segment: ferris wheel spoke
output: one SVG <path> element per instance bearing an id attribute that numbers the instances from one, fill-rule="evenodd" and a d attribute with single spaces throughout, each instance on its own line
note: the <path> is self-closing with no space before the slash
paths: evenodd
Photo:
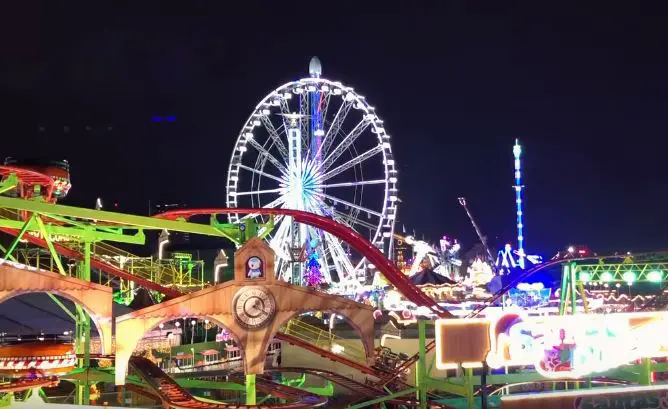
<path id="1" fill-rule="evenodd" d="M 354 274 L 354 268 L 351 263 L 348 256 L 341 245 L 340 241 L 327 232 L 324 232 L 325 238 L 328 245 L 333 262 L 336 267 L 340 282 L 354 282 L 357 286 L 361 286 Z"/>
<path id="2" fill-rule="evenodd" d="M 359 223 L 359 222 L 357 218 L 350 214 L 347 214 L 342 212 L 335 209 L 333 211 L 333 216 L 334 220 L 342 224 L 346 225 L 350 227 L 354 227 L 352 226 L 358 223 L 363 225 L 363 223 Z M 371 227 L 375 229 L 375 226 Z"/>
<path id="3" fill-rule="evenodd" d="M 336 161 L 357 139 L 372 123 L 369 119 L 364 118 L 355 126 L 351 132 L 347 134 L 344 138 L 336 147 L 332 152 L 327 155 L 322 164 L 322 169 L 326 170 L 332 166 Z"/>
<path id="4" fill-rule="evenodd" d="M 285 192 L 286 188 L 280 187 L 282 188 L 279 188 L 263 190 L 247 191 L 230 193 L 231 196 L 240 196 L 258 194 L 280 193 L 281 193 Z"/>
<path id="5" fill-rule="evenodd" d="M 347 201 L 334 196 L 329 195 L 324 193 L 317 193 L 321 196 L 329 199 L 337 203 L 341 203 L 342 204 L 359 210 L 371 215 L 374 215 L 382 218 L 382 214 L 378 212 L 356 204 Z"/>
<path id="6" fill-rule="evenodd" d="M 254 169 L 254 168 L 241 164 L 237 166 L 242 169 L 244 169 L 261 176 L 269 178 L 281 183 L 284 183 L 284 180 L 279 177 L 276 176 L 263 171 L 263 170 Z M 264 162 L 263 160 L 262 167 L 264 167 Z"/>
<path id="7" fill-rule="evenodd" d="M 323 182 L 353 167 L 358 165 L 366 160 L 371 158 L 382 151 L 382 145 L 377 145 L 372 148 L 350 160 L 345 162 L 337 167 L 328 171 L 319 178 L 320 181 Z"/>
<path id="8" fill-rule="evenodd" d="M 279 197 L 268 203 L 262 206 L 262 208 L 268 209 L 273 208 L 275 208 L 283 204 L 284 204 L 285 198 L 284 196 L 279 196 Z M 240 220 L 243 220 L 259 216 L 259 213 L 249 213 L 241 218 Z"/>
<path id="9" fill-rule="evenodd" d="M 247 143 L 254 147 L 257 151 L 266 156 L 267 159 L 280 171 L 284 174 L 288 174 L 287 168 L 275 157 L 266 149 L 255 140 L 256 139 L 250 138 L 252 139 L 247 139 Z"/>
<path id="10" fill-rule="evenodd" d="M 267 115 L 262 115 L 261 118 L 262 123 L 269 135 L 273 141 L 276 147 L 281 154 L 281 155 L 286 161 L 288 158 L 288 153 L 287 149 L 280 136 L 278 132 L 271 121 Z"/>
<path id="11" fill-rule="evenodd" d="M 290 260 L 290 255 L 285 252 L 284 246 L 288 241 L 292 219 L 291 217 L 284 217 L 280 222 L 275 234 L 270 241 L 270 247 L 275 251 L 276 255 L 280 257 L 285 260 Z"/>
<path id="12" fill-rule="evenodd" d="M 346 118 L 348 113 L 353 106 L 353 102 L 351 101 L 344 100 L 339 107 L 337 112 L 334 117 L 330 126 L 322 140 L 316 156 L 321 155 L 326 156 L 329 152 L 329 150 L 340 130 Z"/>
<path id="13" fill-rule="evenodd" d="M 328 184 L 321 184 L 317 185 L 318 188 L 322 188 L 324 189 L 338 187 L 350 187 L 366 185 L 379 184 L 384 184 L 388 182 L 382 178 L 378 180 L 361 181 L 353 182 L 347 182 Z"/>

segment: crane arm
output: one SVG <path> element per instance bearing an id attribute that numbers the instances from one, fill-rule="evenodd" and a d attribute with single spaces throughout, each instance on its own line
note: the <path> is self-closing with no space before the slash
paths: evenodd
<path id="1" fill-rule="evenodd" d="M 488 254 L 490 261 L 494 262 L 494 257 L 491 251 L 488 246 L 486 237 L 482 233 L 473 216 L 467 206 L 466 200 L 463 196 L 458 198 L 459 203 L 465 210 L 483 246 Z"/>

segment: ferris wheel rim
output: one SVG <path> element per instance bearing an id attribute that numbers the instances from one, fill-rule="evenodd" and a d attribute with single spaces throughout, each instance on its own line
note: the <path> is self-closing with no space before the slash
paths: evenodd
<path id="1" fill-rule="evenodd" d="M 234 144 L 228 167 L 226 188 L 226 203 L 229 208 L 239 207 L 238 202 L 237 188 L 240 177 L 241 170 L 250 168 L 242 162 L 248 143 L 247 134 L 252 132 L 255 127 L 264 128 L 269 133 L 264 125 L 253 124 L 257 119 L 262 110 L 275 109 L 277 105 L 274 101 L 286 100 L 285 95 L 288 91 L 293 95 L 299 87 L 303 89 L 309 85 L 330 86 L 330 94 L 342 96 L 342 104 L 346 101 L 356 109 L 361 110 L 364 117 L 371 113 L 370 118 L 371 133 L 376 134 L 376 145 L 382 155 L 382 164 L 384 180 L 383 187 L 382 207 L 377 212 L 378 221 L 375 228 L 370 237 L 375 245 L 381 247 L 384 241 L 393 234 L 397 208 L 398 178 L 394 162 L 394 158 L 390 143 L 390 137 L 384 129 L 383 122 L 375 113 L 375 108 L 367 102 L 365 97 L 358 93 L 354 89 L 339 82 L 323 78 L 306 77 L 298 80 L 288 82 L 276 88 L 263 97 L 255 106 L 241 128 Z M 231 214 L 227 216 L 231 222 L 237 222 L 241 219 L 238 214 Z M 273 147 L 275 142 L 269 143 L 274 138 L 268 134 L 264 143 L 269 145 L 269 150 Z M 270 174 L 258 175 L 258 186 L 261 178 Z M 340 90 L 338 94 L 334 94 L 334 89 Z M 333 140 L 339 135 L 335 134 Z M 263 166 L 267 164 L 265 159 Z"/>

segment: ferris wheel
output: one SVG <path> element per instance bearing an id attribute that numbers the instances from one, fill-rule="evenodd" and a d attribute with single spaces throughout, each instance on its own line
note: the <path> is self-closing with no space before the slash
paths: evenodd
<path id="1" fill-rule="evenodd" d="M 309 67 L 309 77 L 284 84 L 267 95 L 259 102 L 242 128 L 232 152 L 227 179 L 227 206 L 231 208 L 281 208 L 301 210 L 329 217 L 354 229 L 366 237 L 387 255 L 391 254 L 395 219 L 397 211 L 397 187 L 398 177 L 388 135 L 373 106 L 350 87 L 322 78 L 320 61 L 314 56 Z M 274 219 L 274 229 L 266 238 L 276 254 L 276 273 L 285 280 L 300 284 L 305 266 L 305 255 L 316 256 L 325 280 L 344 291 L 357 289 L 363 284 L 371 268 L 362 257 L 351 252 L 347 245 L 329 233 L 297 223 L 287 216 L 279 216 Z M 263 224 L 269 220 L 264 216 L 230 214 L 230 222 L 238 222 L 244 218 L 252 217 Z"/>

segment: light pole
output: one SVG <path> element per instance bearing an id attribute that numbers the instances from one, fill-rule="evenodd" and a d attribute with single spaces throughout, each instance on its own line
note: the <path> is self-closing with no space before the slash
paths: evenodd
<path id="1" fill-rule="evenodd" d="M 169 233 L 165 228 L 160 234 L 159 238 L 158 259 L 161 260 L 163 259 L 164 251 L 165 246 L 169 243 Z"/>
<path id="2" fill-rule="evenodd" d="M 194 318 L 191 322 L 191 327 L 192 325 L 191 332 L 191 344 L 194 344 L 194 338 L 196 327 L 197 322 Z"/>

